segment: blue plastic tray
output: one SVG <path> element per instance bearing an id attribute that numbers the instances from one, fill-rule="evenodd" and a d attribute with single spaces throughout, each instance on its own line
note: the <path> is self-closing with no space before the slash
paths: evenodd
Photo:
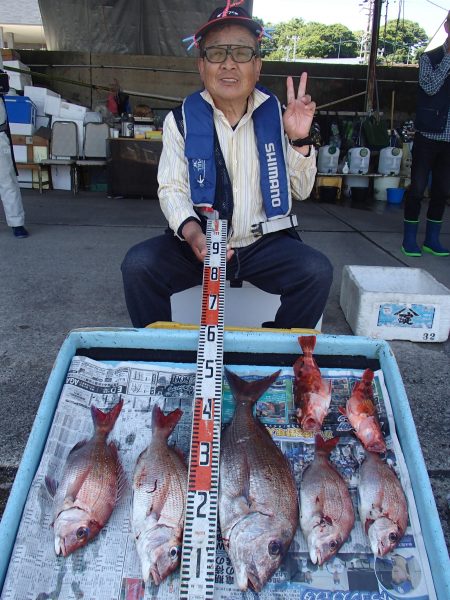
<path id="1" fill-rule="evenodd" d="M 172 329 L 110 329 L 106 330 L 80 329 L 71 332 L 60 349 L 41 401 L 0 525 L 0 590 L 3 585 L 28 492 L 41 458 L 53 417 L 71 360 L 79 349 L 101 348 L 197 351 L 198 330 Z M 318 335 L 315 355 L 361 356 L 379 361 L 391 400 L 397 432 L 409 473 L 437 596 L 441 600 L 450 598 L 450 562 L 432 491 L 408 401 L 396 360 L 387 342 L 363 337 Z M 225 331 L 224 352 L 233 352 L 265 354 L 295 354 L 299 353 L 298 334 L 290 333 L 247 331 Z"/>

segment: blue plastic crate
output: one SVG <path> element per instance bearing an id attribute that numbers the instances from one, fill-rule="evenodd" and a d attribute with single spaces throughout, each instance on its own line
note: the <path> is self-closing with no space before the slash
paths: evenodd
<path id="1" fill-rule="evenodd" d="M 12 123 L 35 124 L 36 118 L 36 107 L 29 97 L 23 96 L 7 96 L 4 97 L 9 122 Z"/>
<path id="2" fill-rule="evenodd" d="M 125 360 L 139 360 L 136 356 L 139 351 L 155 351 L 196 352 L 198 342 L 198 329 L 156 329 L 81 329 L 72 331 L 61 347 L 38 410 L 0 525 L 0 594 L 2 588 L 29 489 L 39 464 L 70 363 L 79 350 L 130 351 L 134 356 Z M 423 536 L 438 600 L 450 599 L 450 561 L 434 499 L 409 404 L 398 367 L 389 345 L 386 341 L 356 336 L 318 335 L 315 355 L 357 357 L 378 360 L 391 401 L 397 433 L 408 469 Z M 243 331 L 224 331 L 224 353 L 267 354 L 299 354 L 298 333 Z"/>

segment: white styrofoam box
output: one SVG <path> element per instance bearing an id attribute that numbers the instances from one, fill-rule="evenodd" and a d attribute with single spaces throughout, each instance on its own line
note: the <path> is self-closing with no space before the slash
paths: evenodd
<path id="1" fill-rule="evenodd" d="M 29 97 L 33 102 L 36 106 L 37 110 L 37 115 L 41 116 L 45 115 L 45 100 L 48 95 L 53 97 L 60 98 L 60 95 L 48 89 L 43 87 L 33 86 L 25 86 L 24 91 L 24 95 Z"/>
<path id="2" fill-rule="evenodd" d="M 10 88 L 17 90 L 24 90 L 24 86 L 32 86 L 32 81 L 31 74 L 15 72 L 7 69 L 5 69 L 9 77 L 9 84 Z M 29 67 L 20 61 L 16 60 L 10 61 L 3 61 L 4 68 L 6 67 L 10 67 L 23 70 L 30 72 Z"/>
<path id="3" fill-rule="evenodd" d="M 44 102 L 44 113 L 47 115 L 55 116 L 55 117 L 59 116 L 61 102 L 61 98 L 56 96 L 46 95 Z"/>
<path id="4" fill-rule="evenodd" d="M 85 124 L 90 122 L 95 123 L 101 123 L 103 122 L 103 118 L 101 113 L 96 111 L 86 111 L 84 118 L 84 122 Z"/>
<path id="5" fill-rule="evenodd" d="M 33 186 L 33 173 L 32 169 L 23 168 L 19 167 L 18 170 L 19 175 L 18 176 L 18 180 L 19 186 L 20 188 L 24 188 L 31 189 Z"/>
<path id="6" fill-rule="evenodd" d="M 343 269 L 340 294 L 340 304 L 346 319 L 355 335 L 388 340 L 405 340 L 421 342 L 442 342 L 448 339 L 450 328 L 450 290 L 430 275 L 426 270 L 413 268 L 345 265 Z"/>
<path id="7" fill-rule="evenodd" d="M 242 287 L 231 287 L 228 280 L 225 287 L 225 325 L 239 327 L 261 327 L 262 323 L 268 321 L 273 321 L 280 304 L 280 296 L 262 291 L 244 280 Z M 202 286 L 197 286 L 171 296 L 172 320 L 176 322 L 192 324 L 199 324 L 200 319 Z M 322 317 L 315 328 L 321 330 Z"/>
<path id="8" fill-rule="evenodd" d="M 34 123 L 18 123 L 10 122 L 9 125 L 11 134 L 16 135 L 33 135 L 36 129 Z"/>
<path id="9" fill-rule="evenodd" d="M 66 119 L 84 120 L 85 115 L 87 111 L 87 108 L 83 106 L 70 103 L 65 101 L 61 101 L 60 105 L 59 116 Z"/>
<path id="10" fill-rule="evenodd" d="M 71 190 L 71 167 L 68 165 L 51 165 L 51 175 L 52 179 L 53 189 L 66 190 Z"/>
<path id="11" fill-rule="evenodd" d="M 27 159 L 27 146 L 25 145 L 13 145 L 13 149 L 14 157 L 16 162 L 24 162 L 24 163 L 28 162 Z"/>
<path id="12" fill-rule="evenodd" d="M 78 154 L 81 155 L 83 150 L 84 138 L 84 122 L 83 120 L 68 118 L 56 117 L 52 117 L 52 124 L 59 121 L 69 121 L 73 122 L 77 125 L 78 137 Z"/>

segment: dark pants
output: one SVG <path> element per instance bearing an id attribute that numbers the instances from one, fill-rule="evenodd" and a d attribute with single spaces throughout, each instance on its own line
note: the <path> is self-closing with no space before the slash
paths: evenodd
<path id="1" fill-rule="evenodd" d="M 414 139 L 412 154 L 411 185 L 405 203 L 404 215 L 405 219 L 415 221 L 419 219 L 421 204 L 424 192 L 427 185 L 430 173 L 432 174 L 431 192 L 429 205 L 426 218 L 438 221 L 442 220 L 446 203 L 450 198 L 450 142 L 433 140 L 429 139 L 417 132 Z"/>
<path id="2" fill-rule="evenodd" d="M 328 296 L 332 280 L 332 266 L 328 259 L 318 251 L 304 244 L 295 233 L 282 232 L 267 235 L 249 246 L 235 249 L 235 254 L 227 264 L 227 279 L 242 279 L 269 293 L 280 295 L 281 305 L 276 315 L 274 326 L 281 328 L 314 328 L 322 315 Z M 129 250 L 122 264 L 122 271 L 126 302 L 133 326 L 144 327 L 156 321 L 171 321 L 170 295 L 202 284 L 203 266 L 195 257 L 188 244 L 175 237 L 171 231 L 161 236 L 144 241 Z"/>

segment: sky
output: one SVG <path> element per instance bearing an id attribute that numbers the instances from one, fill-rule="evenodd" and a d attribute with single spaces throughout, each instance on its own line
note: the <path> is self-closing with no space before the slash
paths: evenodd
<path id="1" fill-rule="evenodd" d="M 327 24 L 339 23 L 345 25 L 352 31 L 363 30 L 367 29 L 368 16 L 362 0 L 253 0 L 253 15 L 263 19 L 265 23 L 270 22 L 275 23 L 301 17 L 306 21 L 315 21 Z M 409 20 L 417 22 L 421 25 L 431 39 L 438 32 L 434 41 L 434 45 L 442 44 L 446 35 L 442 24 L 450 8 L 450 0 L 397 0 L 388 0 L 388 3 L 383 2 L 382 9 L 381 24 L 385 22 L 386 3 L 388 7 L 388 20 L 398 19 L 400 1 L 402 6 L 401 16 Z"/>

